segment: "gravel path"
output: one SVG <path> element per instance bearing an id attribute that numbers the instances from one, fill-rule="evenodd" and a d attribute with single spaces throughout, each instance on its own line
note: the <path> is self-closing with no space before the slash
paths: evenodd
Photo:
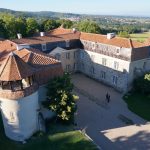
<path id="1" fill-rule="evenodd" d="M 84 130 L 94 141 L 97 144 L 104 150 L 116 150 L 120 149 L 125 150 L 150 150 L 150 141 L 146 138 L 150 136 L 150 125 L 144 120 L 128 110 L 126 103 L 122 99 L 123 95 L 115 91 L 115 90 L 89 78 L 81 74 L 72 75 L 72 80 L 75 85 L 75 92 L 79 95 L 80 99 L 78 102 L 78 110 L 77 114 L 76 119 L 78 126 Z M 133 125 L 127 125 L 125 120 L 119 119 L 120 114 L 121 115 L 130 120 L 135 124 Z M 111 98 L 110 104 L 106 102 L 105 97 L 107 92 L 110 94 Z"/>

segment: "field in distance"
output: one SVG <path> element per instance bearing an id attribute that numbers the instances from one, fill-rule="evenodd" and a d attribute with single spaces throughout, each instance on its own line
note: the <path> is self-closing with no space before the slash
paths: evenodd
<path id="1" fill-rule="evenodd" d="M 131 34 L 130 33 L 130 37 L 133 41 L 134 40 L 141 42 L 145 42 L 146 39 L 150 38 L 150 32 L 142 32 L 144 33 Z"/>

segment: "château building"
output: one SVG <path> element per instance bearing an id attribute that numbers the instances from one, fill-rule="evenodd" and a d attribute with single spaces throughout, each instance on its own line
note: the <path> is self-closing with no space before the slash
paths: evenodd
<path id="1" fill-rule="evenodd" d="M 22 141 L 30 137 L 35 132 L 41 129 L 41 115 L 46 119 L 47 114 L 40 104 L 46 97 L 46 91 L 45 84 L 51 79 L 57 76 L 61 76 L 64 71 L 72 73 L 80 72 L 96 80 L 104 83 L 112 87 L 121 92 L 125 92 L 131 88 L 134 78 L 147 72 L 150 71 L 150 49 L 149 44 L 144 44 L 124 38 L 117 37 L 113 32 L 106 35 L 79 32 L 75 29 L 65 29 L 61 27 L 46 33 L 42 32 L 33 37 L 27 38 L 23 38 L 21 34 L 18 34 L 18 39 L 12 40 L 6 40 L 0 41 L 0 81 L 1 85 L 0 94 L 0 100 L 2 116 L 6 135 L 10 138 L 17 141 Z M 51 111 L 48 115 L 52 115 Z"/>

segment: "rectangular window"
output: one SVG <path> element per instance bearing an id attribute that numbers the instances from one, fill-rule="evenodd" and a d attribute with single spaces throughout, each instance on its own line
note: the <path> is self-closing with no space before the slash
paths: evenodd
<path id="1" fill-rule="evenodd" d="M 76 51 L 74 51 L 74 60 L 76 57 Z"/>
<path id="2" fill-rule="evenodd" d="M 119 62 L 114 61 L 114 69 L 118 70 L 119 66 Z"/>
<path id="3" fill-rule="evenodd" d="M 120 48 L 117 48 L 116 51 L 117 55 L 121 54 L 120 53 Z"/>
<path id="4" fill-rule="evenodd" d="M 101 72 L 101 77 L 102 79 L 106 79 L 106 72 L 102 71 Z"/>
<path id="5" fill-rule="evenodd" d="M 80 54 L 80 58 L 83 59 L 84 59 L 84 52 L 81 52 Z"/>
<path id="6" fill-rule="evenodd" d="M 47 49 L 46 48 L 46 44 L 42 44 L 42 51 L 46 51 Z"/>
<path id="7" fill-rule="evenodd" d="M 75 62 L 74 64 L 74 70 L 78 69 L 77 68 L 77 64 Z"/>
<path id="8" fill-rule="evenodd" d="M 67 48 L 70 47 L 70 41 L 68 39 L 66 42 L 66 46 Z"/>
<path id="9" fill-rule="evenodd" d="M 113 76 L 113 84 L 116 85 L 117 85 L 118 79 L 118 77 L 117 76 Z"/>
<path id="10" fill-rule="evenodd" d="M 107 60 L 104 58 L 102 58 L 102 65 L 105 66 L 106 66 Z"/>
<path id="11" fill-rule="evenodd" d="M 66 72 L 69 72 L 70 70 L 70 65 L 66 65 Z"/>
<path id="12" fill-rule="evenodd" d="M 70 53 L 66 53 L 66 59 L 70 59 Z"/>

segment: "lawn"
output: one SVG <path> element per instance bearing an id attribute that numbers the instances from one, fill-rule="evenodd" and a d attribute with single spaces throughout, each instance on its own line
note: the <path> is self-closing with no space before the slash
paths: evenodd
<path id="1" fill-rule="evenodd" d="M 77 131 L 73 131 L 73 127 L 59 124 L 53 123 L 51 123 L 51 124 L 48 129 L 49 129 L 48 133 L 40 137 L 41 136 L 37 137 L 37 136 L 33 138 L 33 137 L 25 144 L 23 144 L 16 142 L 10 140 L 5 137 L 4 133 L 1 118 L 0 120 L 0 150 L 95 150 L 97 149 L 95 145 L 85 136 L 81 132 Z"/>
<path id="2" fill-rule="evenodd" d="M 148 96 L 136 93 L 137 94 L 132 94 L 128 96 L 124 96 L 124 99 L 128 105 L 128 107 L 130 110 L 144 119 L 150 121 L 150 97 L 148 97 Z"/>
<path id="3" fill-rule="evenodd" d="M 142 32 L 144 33 L 131 34 L 130 33 L 130 38 L 133 40 L 140 41 L 138 42 L 143 42 L 147 39 L 150 38 L 150 32 Z"/>

